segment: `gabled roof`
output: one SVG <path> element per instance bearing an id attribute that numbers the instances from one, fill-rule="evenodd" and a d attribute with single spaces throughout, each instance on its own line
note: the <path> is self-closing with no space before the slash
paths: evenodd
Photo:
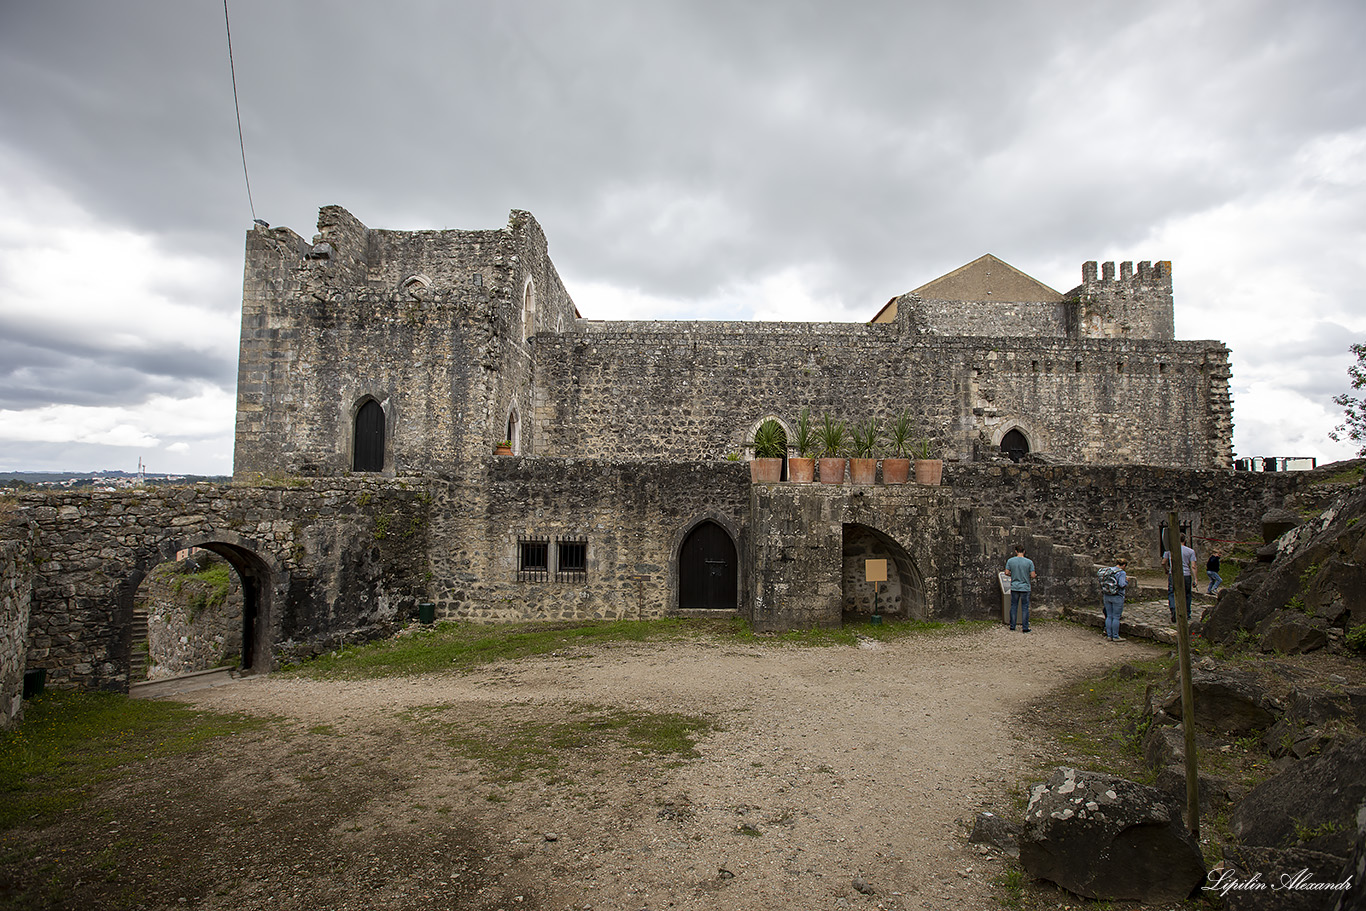
<path id="1" fill-rule="evenodd" d="M 1059 302 L 1065 299 L 1064 295 L 990 254 L 986 254 L 915 289 L 912 293 L 929 300 L 1028 302 Z M 896 316 L 896 298 L 894 298 L 873 318 L 872 322 L 888 322 Z"/>

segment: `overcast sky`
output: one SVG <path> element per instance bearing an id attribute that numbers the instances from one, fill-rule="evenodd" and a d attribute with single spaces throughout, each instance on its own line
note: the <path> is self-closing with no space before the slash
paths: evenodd
<path id="1" fill-rule="evenodd" d="M 418 2 L 231 0 L 232 46 L 255 216 L 312 237 L 320 205 L 341 204 L 373 228 L 501 228 L 512 208 L 530 209 L 546 230 L 555 264 L 582 314 L 591 318 L 721 318 L 867 320 L 890 298 L 989 252 L 1062 292 L 1077 286 L 1085 260 L 1173 260 L 1178 338 L 1223 340 L 1232 350 L 1237 454 L 1348 457 L 1353 449 L 1326 439 L 1342 412 L 1330 399 L 1348 388 L 1349 344 L 1366 339 L 1366 63 L 1366 2 L 1266 2 L 778 2 Z M 244 235 L 253 217 L 244 182 L 221 2 L 0 1 L 0 470 L 121 470 L 230 473 Z"/>

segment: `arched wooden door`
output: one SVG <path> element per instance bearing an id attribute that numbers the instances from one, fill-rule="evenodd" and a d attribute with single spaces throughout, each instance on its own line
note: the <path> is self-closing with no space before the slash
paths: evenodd
<path id="1" fill-rule="evenodd" d="M 363 404 L 356 415 L 354 433 L 353 470 L 360 472 L 381 472 L 384 467 L 385 425 L 383 409 L 376 400 L 370 399 Z"/>
<path id="2" fill-rule="evenodd" d="M 738 605 L 738 573 L 736 549 L 728 533 L 716 522 L 704 521 L 691 531 L 682 546 L 679 558 L 679 608 L 684 609 L 714 609 L 735 610 Z"/>

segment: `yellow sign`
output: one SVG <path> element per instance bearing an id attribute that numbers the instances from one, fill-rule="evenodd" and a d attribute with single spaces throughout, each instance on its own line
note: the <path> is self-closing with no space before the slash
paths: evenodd
<path id="1" fill-rule="evenodd" d="M 884 559 L 870 559 L 865 561 L 866 577 L 866 582 L 883 582 L 887 581 L 887 561 Z"/>

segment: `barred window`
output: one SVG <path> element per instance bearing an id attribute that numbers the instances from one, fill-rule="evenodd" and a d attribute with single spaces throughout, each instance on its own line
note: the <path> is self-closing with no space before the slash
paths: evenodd
<path id="1" fill-rule="evenodd" d="M 518 581 L 547 581 L 549 577 L 549 540 L 544 538 L 518 537 Z"/>
<path id="2" fill-rule="evenodd" d="M 557 543 L 557 558 L 556 581 L 585 581 L 587 575 L 586 540 L 579 538 L 558 538 Z"/>

